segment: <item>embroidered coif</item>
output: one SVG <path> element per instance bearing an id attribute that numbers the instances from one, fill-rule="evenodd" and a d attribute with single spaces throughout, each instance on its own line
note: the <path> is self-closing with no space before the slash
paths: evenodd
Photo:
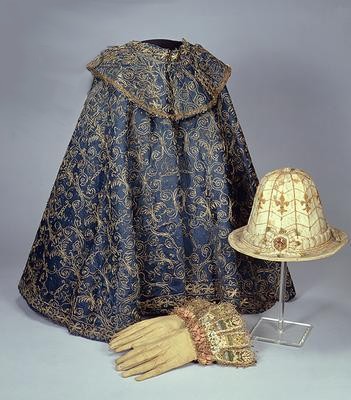
<path id="1" fill-rule="evenodd" d="M 176 48 L 168 49 L 156 44 L 134 40 L 122 45 L 108 47 L 86 65 L 93 75 L 93 80 L 52 189 L 18 287 L 20 292 L 32 308 L 58 323 L 66 326 L 70 333 L 107 342 L 112 334 L 144 317 L 165 314 L 186 298 L 201 297 L 209 300 L 231 302 L 242 313 L 260 313 L 271 307 L 278 300 L 279 263 L 255 259 L 236 252 L 230 247 L 227 238 L 231 231 L 247 223 L 258 182 L 251 158 L 226 85 L 232 69 L 198 44 L 193 44 L 183 39 Z M 287 301 L 296 294 L 289 272 L 287 278 Z"/>

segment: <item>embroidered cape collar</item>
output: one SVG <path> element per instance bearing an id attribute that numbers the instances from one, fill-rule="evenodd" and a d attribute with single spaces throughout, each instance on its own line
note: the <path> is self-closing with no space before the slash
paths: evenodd
<path id="1" fill-rule="evenodd" d="M 108 47 L 87 64 L 86 68 L 94 75 L 109 83 L 119 90 L 131 101 L 144 110 L 156 116 L 177 120 L 189 117 L 205 111 L 212 107 L 216 102 L 219 94 L 224 87 L 231 74 L 231 67 L 217 58 L 199 44 L 192 44 L 183 38 L 180 46 L 175 49 L 167 49 L 151 43 L 133 40 L 121 45 Z"/>

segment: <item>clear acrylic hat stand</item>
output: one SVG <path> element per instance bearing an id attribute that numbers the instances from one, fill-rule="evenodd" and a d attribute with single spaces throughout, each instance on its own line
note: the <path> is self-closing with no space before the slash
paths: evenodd
<path id="1" fill-rule="evenodd" d="M 312 328 L 311 324 L 290 321 L 284 320 L 284 309 L 286 280 L 287 262 L 281 262 L 280 275 L 279 302 L 279 311 L 278 318 L 261 317 L 251 331 L 251 338 L 255 340 L 296 347 L 302 347 Z"/>

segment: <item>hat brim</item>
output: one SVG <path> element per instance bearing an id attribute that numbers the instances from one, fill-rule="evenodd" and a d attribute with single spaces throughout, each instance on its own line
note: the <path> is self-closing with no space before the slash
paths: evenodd
<path id="1" fill-rule="evenodd" d="M 325 258 L 334 254 L 344 246 L 348 241 L 348 235 L 343 231 L 337 228 L 333 228 L 341 239 L 339 240 L 331 239 L 325 244 L 303 252 L 298 256 L 286 256 L 277 252 L 275 253 L 262 253 L 261 249 L 247 242 L 243 238 L 243 231 L 247 226 L 243 226 L 231 232 L 228 237 L 229 244 L 236 250 L 246 255 L 256 258 L 273 261 L 293 261 L 298 262 Z"/>

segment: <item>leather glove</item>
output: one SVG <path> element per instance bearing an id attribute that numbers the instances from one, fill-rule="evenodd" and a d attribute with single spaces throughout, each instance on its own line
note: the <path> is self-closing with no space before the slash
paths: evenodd
<path id="1" fill-rule="evenodd" d="M 194 299 L 185 302 L 180 306 L 174 308 L 170 316 L 178 316 L 183 322 L 180 328 L 176 328 L 164 336 L 158 335 L 158 339 L 142 341 L 142 332 L 146 332 L 145 321 L 135 324 L 128 329 L 132 336 L 139 332 L 138 337 L 127 342 L 128 334 L 122 341 L 122 345 L 114 347 L 119 350 L 134 347 L 131 351 L 116 360 L 116 369 L 123 371 L 122 376 L 126 377 L 137 374 L 142 374 L 135 379 L 143 380 L 196 360 L 201 364 L 206 365 L 215 362 L 219 364 L 240 367 L 246 367 L 256 364 L 255 354 L 251 347 L 250 335 L 246 330 L 246 323 L 233 305 L 225 302 L 217 304 L 200 299 Z M 160 317 L 149 320 L 154 328 L 166 321 L 168 317 Z M 139 329 L 135 331 L 134 326 L 139 324 Z M 155 332 L 151 328 L 148 332 Z M 177 325 L 181 322 L 177 320 Z"/>
<path id="2" fill-rule="evenodd" d="M 110 349 L 119 352 L 124 351 L 136 346 L 157 341 L 167 336 L 174 331 L 185 327 L 184 321 L 176 315 L 167 315 L 144 320 L 136 323 L 114 334 L 109 342 Z"/>
<path id="3" fill-rule="evenodd" d="M 152 343 L 146 343 L 136 346 L 131 350 L 116 360 L 116 369 L 122 371 L 122 377 L 128 377 L 134 375 L 141 374 L 134 379 L 140 381 L 153 377 L 186 364 L 196 359 L 196 351 L 189 331 L 185 328 L 181 328 Z"/>

